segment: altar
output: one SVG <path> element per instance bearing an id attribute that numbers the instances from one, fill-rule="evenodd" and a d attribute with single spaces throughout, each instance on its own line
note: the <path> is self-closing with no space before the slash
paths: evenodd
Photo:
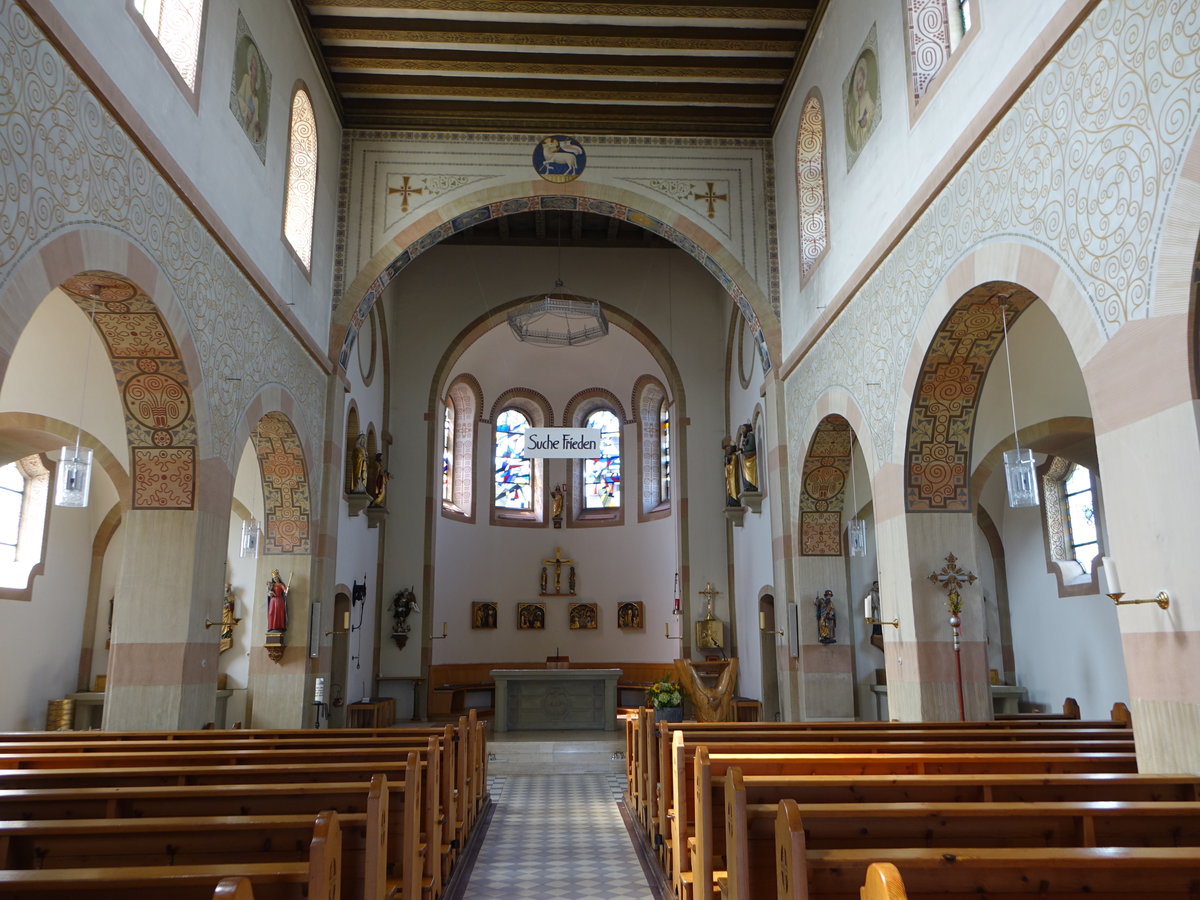
<path id="1" fill-rule="evenodd" d="M 617 683 L 622 673 L 622 669 L 604 669 L 493 669 L 490 673 L 495 683 L 495 710 L 494 731 L 498 733 L 513 730 L 616 730 Z"/>

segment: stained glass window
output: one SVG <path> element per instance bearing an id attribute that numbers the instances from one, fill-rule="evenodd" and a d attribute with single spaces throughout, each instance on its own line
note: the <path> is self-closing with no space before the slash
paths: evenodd
<path id="1" fill-rule="evenodd" d="M 621 475 L 620 442 L 620 421 L 610 410 L 599 410 L 590 414 L 585 421 L 585 427 L 601 431 L 600 457 L 584 460 L 583 475 L 584 503 L 585 510 L 620 507 Z"/>
<path id="2" fill-rule="evenodd" d="M 671 494 L 671 441 L 670 418 L 668 403 L 664 398 L 660 406 L 659 418 L 660 440 L 660 502 L 666 502 L 670 500 Z"/>
<path id="3" fill-rule="evenodd" d="M 1072 555 L 1086 573 L 1090 573 L 1094 559 L 1098 551 L 1097 527 L 1093 485 L 1090 471 L 1084 466 L 1074 465 L 1064 482 L 1063 500 L 1065 516 L 1069 530 L 1069 541 Z"/>
<path id="4" fill-rule="evenodd" d="M 317 138 L 315 118 L 310 100 L 306 90 L 298 89 L 293 96 L 289 137 L 289 152 L 284 215 L 284 236 L 307 272 L 311 265 L 317 165 Z"/>
<path id="5" fill-rule="evenodd" d="M 822 106 L 818 97 L 810 96 L 805 103 L 801 119 L 797 143 L 797 184 L 799 209 L 801 254 L 800 263 L 802 276 L 807 275 L 825 250 L 827 243 L 825 182 L 824 171 L 824 127 Z"/>
<path id="6" fill-rule="evenodd" d="M 523 456 L 525 433 L 530 426 L 529 419 L 521 412 L 515 409 L 506 409 L 498 416 L 495 431 L 495 507 L 514 510 L 530 510 L 532 506 L 532 462 Z"/>
<path id="7" fill-rule="evenodd" d="M 134 9 L 140 14 L 189 89 L 194 91 L 196 87 L 201 28 L 204 0 L 133 0 Z"/>
<path id="8" fill-rule="evenodd" d="M 442 472 L 442 497 L 444 502 L 454 502 L 454 474 L 453 470 L 454 458 L 455 410 L 451 400 L 446 401 L 443 422 L 443 449 Z"/>
<path id="9" fill-rule="evenodd" d="M 909 26 L 910 59 L 913 99 L 920 100 L 973 26 L 972 0 L 906 0 Z"/>

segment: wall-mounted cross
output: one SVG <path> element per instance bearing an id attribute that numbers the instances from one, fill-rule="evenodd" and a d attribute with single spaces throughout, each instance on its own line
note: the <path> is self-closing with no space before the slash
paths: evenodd
<path id="1" fill-rule="evenodd" d="M 404 174 L 402 184 L 398 187 L 388 187 L 388 193 L 389 197 L 394 194 L 400 194 L 402 199 L 401 206 L 401 212 L 406 213 L 409 209 L 409 199 L 411 195 L 418 195 L 423 194 L 423 189 L 416 187 L 410 186 L 410 176 Z"/>
<path id="2" fill-rule="evenodd" d="M 707 216 L 711 219 L 715 219 L 715 205 L 716 201 L 724 201 L 728 202 L 728 194 L 721 194 L 719 195 L 714 193 L 714 182 L 707 182 L 707 190 L 705 194 L 695 193 L 692 199 L 707 202 Z"/>

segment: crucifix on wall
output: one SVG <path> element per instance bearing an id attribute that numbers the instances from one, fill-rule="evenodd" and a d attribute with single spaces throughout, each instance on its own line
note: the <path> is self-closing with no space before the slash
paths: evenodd
<path id="1" fill-rule="evenodd" d="M 562 557 L 561 547 L 556 547 L 554 557 L 547 559 L 543 559 L 540 577 L 540 595 L 544 596 L 559 595 L 575 596 L 576 592 L 576 574 L 572 559 Z M 567 591 L 562 591 L 562 571 L 564 565 L 569 566 L 568 573 L 568 587 Z M 552 567 L 553 590 L 549 590 L 549 580 Z"/>

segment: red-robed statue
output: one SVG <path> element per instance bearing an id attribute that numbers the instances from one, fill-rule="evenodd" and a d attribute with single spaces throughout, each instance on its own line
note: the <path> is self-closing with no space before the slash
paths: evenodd
<path id="1" fill-rule="evenodd" d="M 267 631 L 287 631 L 287 600 L 288 586 L 283 582 L 278 569 L 273 569 L 267 585 Z"/>

